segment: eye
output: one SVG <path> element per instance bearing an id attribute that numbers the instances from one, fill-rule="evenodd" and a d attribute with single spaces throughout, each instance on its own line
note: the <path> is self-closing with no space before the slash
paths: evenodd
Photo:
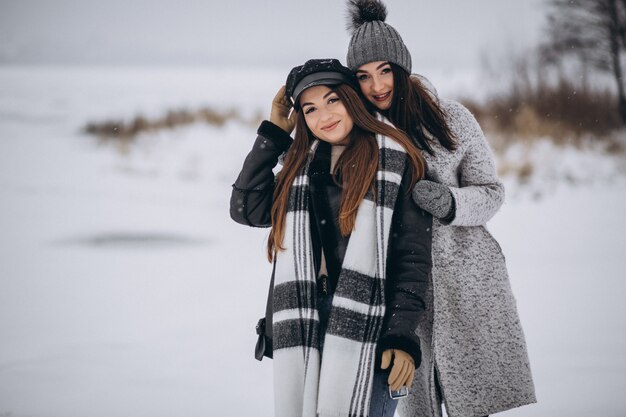
<path id="1" fill-rule="evenodd" d="M 328 104 L 332 104 L 337 102 L 340 101 L 339 97 L 330 97 L 328 100 Z"/>
<path id="2" fill-rule="evenodd" d="M 386 67 L 381 70 L 381 74 L 386 74 L 391 73 L 391 69 L 390 67 Z"/>
<path id="3" fill-rule="evenodd" d="M 316 109 L 315 107 L 311 106 L 308 107 L 304 110 L 304 114 L 307 115 L 315 111 Z"/>
<path id="4" fill-rule="evenodd" d="M 362 82 L 368 79 L 369 76 L 366 74 L 361 74 L 357 76 L 358 81 L 361 82 Z"/>

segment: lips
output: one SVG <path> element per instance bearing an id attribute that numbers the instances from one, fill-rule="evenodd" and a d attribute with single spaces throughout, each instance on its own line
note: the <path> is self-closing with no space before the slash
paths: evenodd
<path id="1" fill-rule="evenodd" d="M 374 100 L 380 102 L 387 100 L 390 96 L 391 92 L 388 92 L 383 94 L 377 95 L 373 95 Z"/>
<path id="2" fill-rule="evenodd" d="M 335 122 L 326 126 L 322 127 L 321 130 L 326 131 L 330 131 L 334 129 L 340 122 L 341 121 L 336 121 L 338 122 Z"/>

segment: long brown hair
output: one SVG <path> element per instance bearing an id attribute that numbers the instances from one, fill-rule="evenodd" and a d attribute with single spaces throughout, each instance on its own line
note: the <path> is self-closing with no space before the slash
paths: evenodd
<path id="1" fill-rule="evenodd" d="M 432 154 L 431 140 L 425 136 L 423 129 L 425 129 L 447 150 L 452 151 L 456 149 L 457 141 L 447 124 L 444 111 L 440 107 L 438 100 L 431 95 L 418 78 L 410 77 L 409 73 L 397 65 L 390 62 L 394 79 L 394 92 L 391 107 L 385 113 L 394 126 L 404 132 L 414 141 L 416 146 Z"/>
<path id="2" fill-rule="evenodd" d="M 337 162 L 336 169 L 341 175 L 342 194 L 339 212 L 339 223 L 341 234 L 347 237 L 353 230 L 359 205 L 369 190 L 374 191 L 375 177 L 378 166 L 378 148 L 375 133 L 392 138 L 406 150 L 411 167 L 411 184 L 407 190 L 411 190 L 416 182 L 423 177 L 425 166 L 424 159 L 407 136 L 393 127 L 376 119 L 367 109 L 361 96 L 352 88 L 344 83 L 332 88 L 336 93 L 353 121 L 353 128 L 349 135 L 349 143 Z M 311 145 L 315 138 L 307 126 L 303 112 L 299 111 L 297 115 L 296 129 L 294 140 L 285 158 L 283 168 L 277 175 L 271 212 L 272 228 L 269 235 L 267 249 L 268 259 L 272 262 L 275 251 L 284 250 L 283 242 L 290 190 L 295 178 L 307 161 Z"/>

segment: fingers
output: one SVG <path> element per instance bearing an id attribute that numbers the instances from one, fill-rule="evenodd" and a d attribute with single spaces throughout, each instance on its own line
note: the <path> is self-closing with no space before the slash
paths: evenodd
<path id="1" fill-rule="evenodd" d="M 389 350 L 385 350 L 382 355 L 381 365 L 381 369 L 387 369 L 391 363 L 392 351 L 391 349 L 387 349 Z"/>
<path id="2" fill-rule="evenodd" d="M 415 368 L 413 364 L 411 364 L 410 369 L 409 376 L 408 374 L 407 380 L 405 384 L 406 385 L 408 389 L 410 389 L 412 385 L 415 371 Z"/>
<path id="3" fill-rule="evenodd" d="M 296 115 L 294 111 L 290 116 L 290 109 L 293 107 L 291 101 L 285 96 L 286 88 L 283 84 L 279 89 L 272 102 L 269 120 L 289 134 L 293 131 L 296 123 Z"/>
<path id="4" fill-rule="evenodd" d="M 403 361 L 402 361 L 396 356 L 393 361 L 393 365 L 391 371 L 389 375 L 388 380 L 389 385 L 392 385 L 396 380 L 400 373 L 402 369 L 402 365 Z"/>
<path id="5" fill-rule="evenodd" d="M 287 109 L 287 110 L 292 107 L 292 105 L 291 101 L 286 95 L 286 88 L 283 84 L 280 88 L 275 96 L 273 100 L 274 105 L 279 105 Z"/>
<path id="6" fill-rule="evenodd" d="M 289 116 L 289 122 L 295 125 L 297 118 L 297 114 L 295 110 L 294 111 L 293 110 Z"/>
<path id="7" fill-rule="evenodd" d="M 404 351 L 390 349 L 384 352 L 383 357 L 385 359 L 385 353 L 389 352 L 387 357 L 391 358 L 391 352 L 393 352 L 393 365 L 388 378 L 388 384 L 392 390 L 398 390 L 403 386 L 410 388 L 412 384 L 415 370 L 413 359 Z"/>
<path id="8" fill-rule="evenodd" d="M 410 365 L 409 361 L 396 359 L 394 363 L 393 367 L 388 379 L 388 382 L 392 390 L 398 390 L 405 384 L 407 379 L 410 372 L 409 365 Z"/>
<path id="9" fill-rule="evenodd" d="M 287 121 L 288 133 L 291 133 L 295 127 L 297 118 L 297 114 L 295 110 L 293 110 L 289 116 L 288 120 Z"/>
<path id="10" fill-rule="evenodd" d="M 273 100 L 273 102 L 277 103 L 281 102 L 281 100 L 285 98 L 286 87 L 284 85 L 280 87 Z"/>

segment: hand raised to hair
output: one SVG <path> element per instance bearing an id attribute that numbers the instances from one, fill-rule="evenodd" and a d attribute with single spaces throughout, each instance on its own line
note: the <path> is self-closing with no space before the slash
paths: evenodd
<path id="1" fill-rule="evenodd" d="M 398 349 L 387 349 L 382 353 L 381 369 L 387 369 L 393 360 L 393 365 L 388 379 L 388 383 L 391 389 L 395 391 L 399 390 L 402 386 L 411 387 L 415 370 L 415 365 L 412 357 L 407 353 Z"/>
<path id="2" fill-rule="evenodd" d="M 292 110 L 290 116 L 290 111 L 293 106 L 289 98 L 285 94 L 286 87 L 283 85 L 278 91 L 272 102 L 272 106 L 270 116 L 270 122 L 271 122 L 289 134 L 292 132 L 295 126 L 296 118 L 296 112 Z"/>

